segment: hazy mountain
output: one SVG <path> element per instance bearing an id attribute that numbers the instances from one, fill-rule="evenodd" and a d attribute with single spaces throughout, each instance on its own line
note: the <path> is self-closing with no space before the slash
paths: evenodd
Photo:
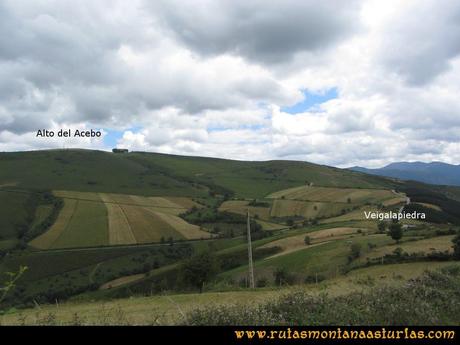
<path id="1" fill-rule="evenodd" d="M 356 166 L 349 169 L 370 174 L 390 177 L 408 180 L 414 180 L 432 184 L 460 186 L 460 165 L 455 165 L 439 162 L 424 163 L 422 162 L 396 162 L 381 168 L 371 169 Z"/>

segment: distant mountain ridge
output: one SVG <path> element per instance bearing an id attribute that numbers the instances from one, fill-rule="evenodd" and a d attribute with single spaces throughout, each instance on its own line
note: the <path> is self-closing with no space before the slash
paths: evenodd
<path id="1" fill-rule="evenodd" d="M 357 166 L 349 168 L 351 170 L 370 174 L 395 178 L 406 180 L 413 180 L 432 184 L 445 185 L 460 186 L 460 165 L 453 165 L 441 162 L 432 162 L 428 163 L 420 162 L 395 162 L 381 168 L 374 169 L 370 169 Z"/>

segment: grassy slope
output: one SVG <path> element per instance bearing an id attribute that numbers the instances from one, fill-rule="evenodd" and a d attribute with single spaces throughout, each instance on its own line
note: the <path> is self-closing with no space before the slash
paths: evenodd
<path id="1" fill-rule="evenodd" d="M 198 181 L 210 181 L 234 191 L 238 197 L 262 197 L 279 190 L 302 185 L 307 181 L 312 182 L 316 185 L 366 188 L 387 187 L 391 185 L 387 180 L 379 179 L 369 175 L 353 173 L 347 170 L 343 170 L 309 163 L 292 161 L 276 161 L 258 162 L 236 161 L 199 157 L 191 157 L 157 154 L 134 153 L 129 157 L 143 164 L 154 164 L 174 172 L 178 176 L 192 177 Z"/>
<path id="2" fill-rule="evenodd" d="M 112 154 L 107 152 L 84 150 L 49 150 L 44 151 L 0 153 L 0 185 L 4 185 L 1 189 L 16 188 L 28 190 L 62 190 L 82 192 L 99 192 L 157 196 L 189 196 L 198 197 L 206 196 L 212 183 L 231 190 L 238 196 L 251 198 L 264 196 L 273 192 L 302 185 L 308 180 L 316 185 L 354 187 L 367 187 L 372 188 L 391 187 L 388 180 L 355 172 L 307 163 L 291 161 L 247 162 L 208 158 L 179 156 L 149 153 Z M 0 236 L 9 238 L 14 235 L 15 230 L 12 224 L 16 224 L 24 218 L 22 207 L 25 197 L 18 194 L 0 192 Z"/>
<path id="3" fill-rule="evenodd" d="M 418 276 L 427 269 L 432 270 L 447 266 L 459 266 L 460 263 L 442 262 L 426 267 L 425 263 L 398 264 L 372 267 L 361 269 L 342 277 L 329 281 L 292 288 L 246 290 L 227 292 L 208 292 L 201 294 L 181 294 L 130 298 L 101 302 L 77 302 L 60 303 L 58 307 L 54 305 L 42 305 L 40 310 L 32 309 L 11 312 L 0 317 L 0 323 L 5 324 L 20 324 L 21 320 L 25 320 L 26 324 L 45 324 L 45 315 L 54 315 L 58 324 L 73 324 L 77 323 L 90 324 L 133 324 L 168 325 L 186 322 L 186 318 L 190 311 L 205 306 L 216 308 L 220 306 L 232 306 L 236 304 L 248 306 L 254 306 L 268 301 L 272 301 L 281 296 L 294 292 L 306 292 L 316 295 L 326 292 L 332 297 L 345 295 L 357 290 L 364 291 L 369 289 L 376 284 L 380 286 L 402 286 L 407 280 Z"/>
<path id="4" fill-rule="evenodd" d="M 336 188 L 332 188 L 304 186 L 298 186 L 300 187 L 291 188 L 273 193 L 268 196 L 270 198 L 284 198 L 294 200 L 314 201 L 333 202 L 341 202 L 345 203 L 349 201 L 353 203 L 379 202 L 385 200 L 395 198 L 395 193 L 389 190 L 372 189 Z"/>
<path id="5" fill-rule="evenodd" d="M 44 152 L 0 154 L 0 183 L 14 181 L 20 188 L 47 188 L 93 192 L 136 194 L 162 196 L 205 196 L 212 183 L 235 191 L 237 196 L 249 198 L 260 198 L 278 190 L 304 185 L 306 181 L 326 186 L 381 188 L 393 188 L 389 181 L 376 177 L 307 163 L 283 161 L 273 162 L 248 162 L 232 161 L 208 158 L 172 156 L 156 154 L 133 153 L 122 155 L 93 151 L 73 150 L 42 151 Z M 345 263 L 350 248 L 344 243 L 339 241 L 307 250 L 300 250 L 291 254 L 257 262 L 256 269 L 271 271 L 275 267 L 284 267 L 306 274 L 323 271 L 330 276 L 334 276 L 337 266 Z M 235 238 L 231 244 L 223 246 L 230 251 L 245 248 L 245 242 Z M 66 258 L 78 267 L 82 267 L 77 252 L 66 253 Z M 47 262 L 51 269 L 60 269 L 64 261 L 57 260 Z M 255 247 L 284 236 L 285 234 L 255 242 Z M 362 241 L 364 247 L 369 237 L 359 237 L 356 241 Z M 85 266 L 97 265 L 102 259 L 98 258 Z M 384 245 L 390 239 L 385 236 L 380 239 Z M 229 274 L 242 272 L 246 268 L 242 267 Z M 42 263 L 34 269 L 42 270 L 46 264 Z M 165 237 L 170 235 L 169 227 L 165 227 Z M 204 242 L 196 245 L 206 247 L 208 243 Z M 291 231 L 290 236 L 303 232 Z M 219 242 L 227 240 L 215 241 L 217 247 Z M 365 226 L 364 223 L 356 226 Z"/>
<path id="6" fill-rule="evenodd" d="M 165 175 L 157 169 L 149 170 L 144 166 L 132 160 L 127 156 L 98 151 L 82 150 L 51 150 L 42 151 L 11 153 L 0 153 L 0 183 L 13 181 L 17 183 L 17 187 L 36 189 L 70 190 L 92 192 L 105 192 L 146 195 L 164 194 L 169 195 L 201 195 L 203 192 L 171 177 Z"/>
<path id="7" fill-rule="evenodd" d="M 24 223 L 24 217 L 26 217 L 26 213 L 24 209 L 24 206 L 27 200 L 28 195 L 24 194 L 16 193 L 12 193 L 2 192 L 0 187 L 0 239 L 8 239 L 14 237 L 17 233 L 17 224 Z"/>

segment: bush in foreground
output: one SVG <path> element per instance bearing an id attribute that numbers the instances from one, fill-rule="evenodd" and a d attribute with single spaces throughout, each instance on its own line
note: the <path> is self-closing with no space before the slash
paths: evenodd
<path id="1" fill-rule="evenodd" d="M 411 280 L 401 287 L 376 287 L 366 292 L 358 292 L 343 296 L 331 297 L 326 294 L 320 295 L 314 295 L 304 292 L 295 292 L 286 294 L 275 301 L 259 305 L 212 306 L 202 309 L 197 309 L 189 313 L 187 317 L 188 323 L 192 325 L 333 325 L 341 324 L 354 325 L 455 325 L 460 322 L 460 266 L 451 266 L 435 272 L 427 272 L 418 279 Z"/>

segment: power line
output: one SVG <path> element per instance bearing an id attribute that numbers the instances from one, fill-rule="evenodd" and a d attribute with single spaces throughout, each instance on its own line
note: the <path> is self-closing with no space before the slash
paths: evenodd
<path id="1" fill-rule="evenodd" d="M 254 279 L 254 270 L 253 266 L 252 249 L 251 237 L 250 226 L 250 219 L 249 208 L 247 211 L 247 231 L 248 251 L 249 271 L 249 284 L 250 288 L 254 289 L 255 288 Z"/>

